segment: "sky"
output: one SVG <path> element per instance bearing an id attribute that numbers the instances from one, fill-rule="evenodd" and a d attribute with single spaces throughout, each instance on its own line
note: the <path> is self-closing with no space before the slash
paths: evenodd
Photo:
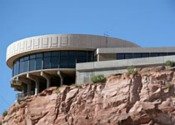
<path id="1" fill-rule="evenodd" d="M 16 96 L 16 92 L 10 87 L 11 71 L 6 64 L 6 49 L 8 45 L 17 40 L 28 37 L 33 36 L 47 34 L 67 34 L 71 33 L 78 34 L 91 34 L 102 35 L 107 34 L 112 37 L 120 38 L 126 40 L 134 42 L 139 45 L 143 47 L 162 47 L 175 46 L 175 0 L 0 0 L 0 115 L 11 105 L 15 102 Z"/>

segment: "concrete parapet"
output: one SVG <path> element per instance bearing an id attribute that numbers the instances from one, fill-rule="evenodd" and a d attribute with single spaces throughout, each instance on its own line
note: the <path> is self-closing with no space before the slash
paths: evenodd
<path id="1" fill-rule="evenodd" d="M 99 74 L 104 74 L 106 76 L 113 74 L 126 72 L 127 67 L 131 66 L 140 67 L 144 66 L 159 65 L 163 64 L 167 61 L 169 60 L 171 61 L 175 61 L 175 56 L 162 56 L 160 57 L 154 57 L 144 58 L 130 59 L 120 60 L 106 61 L 94 62 L 86 63 L 76 64 L 76 77 L 77 75 L 76 82 L 77 84 L 81 84 L 87 82 L 91 82 L 91 76 Z"/>

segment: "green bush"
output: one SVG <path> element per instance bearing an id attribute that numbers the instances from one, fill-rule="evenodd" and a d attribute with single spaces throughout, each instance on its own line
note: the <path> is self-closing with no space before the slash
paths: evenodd
<path id="1" fill-rule="evenodd" d="M 175 62 L 173 61 L 168 60 L 168 61 L 165 62 L 165 66 L 172 67 L 174 67 L 175 66 Z"/>
<path id="2" fill-rule="evenodd" d="M 131 74 L 134 75 L 138 72 L 137 71 L 134 66 L 131 66 L 127 68 L 128 74 L 131 75 Z"/>
<path id="3" fill-rule="evenodd" d="M 6 116 L 8 112 L 6 111 L 4 111 L 2 115 L 3 115 L 4 118 Z"/>
<path id="4" fill-rule="evenodd" d="M 105 79 L 104 75 L 96 75 L 91 77 L 91 81 L 94 83 L 102 83 L 106 82 L 106 77 Z"/>
<path id="5" fill-rule="evenodd" d="M 172 84 L 168 82 L 165 84 L 165 89 L 170 89 L 175 86 L 173 85 L 175 84 Z"/>

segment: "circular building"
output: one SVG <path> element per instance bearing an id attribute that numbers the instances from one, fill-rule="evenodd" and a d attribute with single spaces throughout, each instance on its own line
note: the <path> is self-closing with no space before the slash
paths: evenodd
<path id="1" fill-rule="evenodd" d="M 120 39 L 102 36 L 93 35 L 71 34 L 67 34 L 59 35 L 55 34 L 53 35 L 45 35 L 26 38 L 15 42 L 8 46 L 7 51 L 7 55 L 6 60 L 7 64 L 12 70 L 12 75 L 11 86 L 15 88 L 15 90 L 21 91 L 26 94 L 36 94 L 41 91 L 51 86 L 59 86 L 63 84 L 69 85 L 70 84 L 74 84 L 76 78 L 75 74 L 75 69 L 76 63 L 96 61 L 96 57 L 95 52 L 97 48 L 130 47 L 140 47 L 133 43 Z"/>

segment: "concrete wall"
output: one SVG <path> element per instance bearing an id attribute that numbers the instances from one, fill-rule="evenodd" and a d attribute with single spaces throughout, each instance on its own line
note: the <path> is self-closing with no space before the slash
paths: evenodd
<path id="1" fill-rule="evenodd" d="M 91 82 L 91 80 L 90 80 L 93 75 L 101 74 L 105 74 L 103 75 L 108 76 L 112 74 L 116 74 L 126 72 L 127 67 L 132 66 L 139 67 L 143 66 L 158 65 L 164 64 L 167 60 L 175 61 L 175 56 L 163 56 L 161 57 L 150 57 L 148 58 L 132 59 L 118 60 L 110 61 L 90 62 L 92 63 L 81 63 L 76 65 L 76 84 L 81 84 L 89 82 Z"/>

